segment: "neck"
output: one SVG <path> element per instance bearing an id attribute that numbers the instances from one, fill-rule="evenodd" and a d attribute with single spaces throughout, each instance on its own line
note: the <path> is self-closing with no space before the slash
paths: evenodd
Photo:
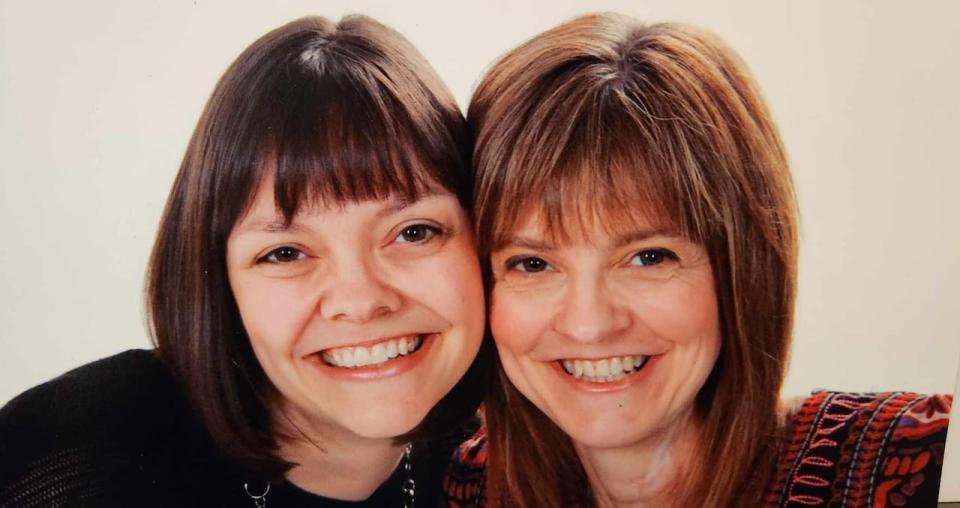
<path id="1" fill-rule="evenodd" d="M 596 505 L 603 508 L 662 506 L 676 506 L 675 490 L 684 470 L 683 465 L 696 458 L 695 451 L 699 434 L 699 426 L 693 417 L 689 415 L 668 428 L 660 431 L 639 442 L 620 447 L 600 448 L 574 444 L 594 493 Z"/>
<path id="2" fill-rule="evenodd" d="M 333 425 L 323 425 L 293 417 L 279 426 L 280 455 L 285 459 L 296 464 L 286 475 L 287 479 L 298 487 L 314 494 L 335 499 L 356 501 L 366 499 L 392 474 L 402 457 L 404 446 L 396 444 L 392 438 L 365 438 Z"/>

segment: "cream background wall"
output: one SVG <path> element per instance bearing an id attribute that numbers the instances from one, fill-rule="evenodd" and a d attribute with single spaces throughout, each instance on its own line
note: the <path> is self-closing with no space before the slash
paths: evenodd
<path id="1" fill-rule="evenodd" d="M 956 28 L 960 3 L 832 2 L 735 2 L 553 1 L 431 2 L 350 1 L 251 3 L 198 1 L 57 3 L 1 1 L 0 9 L 0 403 L 72 367 L 128 348 L 149 347 L 143 320 L 141 291 L 144 269 L 157 221 L 193 125 L 217 77 L 240 51 L 262 33 L 296 17 L 313 13 L 335 18 L 350 12 L 367 13 L 405 33 L 433 64 L 465 108 L 476 79 L 496 56 L 532 35 L 588 9 L 618 10 L 648 20 L 677 20 L 701 25 L 722 35 L 751 66 L 779 122 L 793 164 L 802 217 L 800 288 L 795 346 L 785 394 L 803 394 L 813 388 L 954 392 L 960 355 L 960 198 L 956 148 L 959 142 L 960 32 Z M 951 433 L 941 498 L 960 501 L 960 432 Z"/>

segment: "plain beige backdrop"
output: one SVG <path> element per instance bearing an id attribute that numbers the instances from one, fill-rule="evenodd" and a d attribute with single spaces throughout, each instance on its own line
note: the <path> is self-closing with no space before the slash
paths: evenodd
<path id="1" fill-rule="evenodd" d="M 960 208 L 957 154 L 960 118 L 960 29 L 960 2 L 791 2 L 497 1 L 481 3 L 324 1 L 245 4 L 203 1 L 50 3 L 0 0 L 0 345 L 0 403 L 72 367 L 129 348 L 148 347 L 141 296 L 144 268 L 160 213 L 192 128 L 216 79 L 239 52 L 262 33 L 296 17 L 313 13 L 335 18 L 350 12 L 367 13 L 405 33 L 433 64 L 465 108 L 476 79 L 497 55 L 540 31 L 587 10 L 618 10 L 650 21 L 673 20 L 697 24 L 721 34 L 750 64 L 778 121 L 792 160 L 802 216 L 799 305 L 793 357 L 785 394 L 802 394 L 814 389 L 954 392 L 960 355 Z M 960 501 L 960 436 L 953 431 L 940 498 Z"/>

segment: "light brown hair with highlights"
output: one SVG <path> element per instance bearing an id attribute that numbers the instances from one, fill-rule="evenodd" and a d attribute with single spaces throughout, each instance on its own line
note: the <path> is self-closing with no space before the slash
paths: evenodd
<path id="1" fill-rule="evenodd" d="M 541 213 L 550 234 L 564 237 L 574 228 L 597 227 L 583 220 L 597 214 L 603 227 L 615 227 L 640 215 L 657 221 L 705 247 L 713 268 L 722 337 L 721 355 L 694 404 L 703 424 L 700 461 L 688 465 L 675 485 L 677 506 L 755 505 L 776 457 L 779 437 L 778 400 L 789 350 L 795 301 L 797 243 L 795 199 L 785 151 L 771 116 L 745 64 L 723 41 L 704 30 L 677 24 L 644 24 L 624 15 L 600 14 L 580 17 L 539 35 L 498 59 L 479 84 L 466 117 L 474 135 L 475 211 L 481 255 L 486 258 L 524 214 Z M 494 506 L 564 506 L 593 503 L 588 483 L 570 439 L 512 386 L 500 367 L 484 409 L 489 432 L 488 497 Z"/>

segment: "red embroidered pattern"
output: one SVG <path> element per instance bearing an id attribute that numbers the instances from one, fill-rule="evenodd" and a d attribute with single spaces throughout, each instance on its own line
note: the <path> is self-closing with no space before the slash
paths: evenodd
<path id="1" fill-rule="evenodd" d="M 486 427 L 481 427 L 471 438 L 461 444 L 455 452 L 443 483 L 446 505 L 450 508 L 459 508 L 480 507 L 485 505 L 484 493 L 487 450 Z"/>
<path id="2" fill-rule="evenodd" d="M 763 506 L 792 507 L 828 506 L 864 507 L 936 506 L 952 397 L 948 395 L 925 396 L 913 393 L 847 393 L 819 391 L 812 394 L 789 420 L 777 465 L 763 496 Z M 464 442 L 456 452 L 444 483 L 448 506 L 458 508 L 482 506 L 487 452 L 486 430 L 481 428 L 474 437 Z"/>
<path id="3" fill-rule="evenodd" d="M 798 507 L 817 506 L 880 507 L 891 506 L 936 506 L 947 424 L 952 398 L 948 395 L 925 396 L 900 392 L 872 394 L 817 392 L 807 399 L 791 420 L 787 440 L 780 457 L 778 468 L 763 497 L 768 506 Z"/>

